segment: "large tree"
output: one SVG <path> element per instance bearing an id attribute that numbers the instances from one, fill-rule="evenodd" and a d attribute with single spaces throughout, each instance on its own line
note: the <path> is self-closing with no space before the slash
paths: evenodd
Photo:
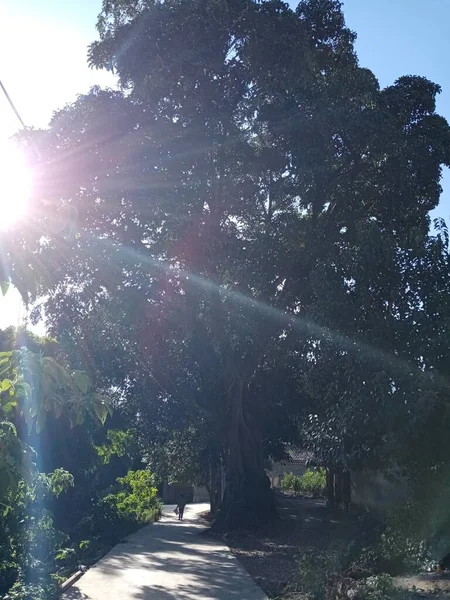
<path id="1" fill-rule="evenodd" d="M 150 0 L 142 2 L 105 0 L 98 24 L 100 40 L 90 46 L 90 64 L 117 72 L 123 92 L 95 90 L 55 114 L 49 129 L 38 136 L 48 166 L 43 171 L 41 192 L 47 202 L 65 200 L 64 214 L 76 216 L 74 228 L 45 237 L 39 251 L 51 267 L 44 291 L 50 295 L 45 311 L 55 333 L 75 334 L 98 378 L 102 372 L 129 397 L 140 397 L 139 420 L 187 414 L 199 431 L 213 432 L 219 459 L 226 463 L 227 487 L 217 524 L 228 529 L 274 515 L 274 505 L 264 472 L 264 436 L 277 402 L 260 388 L 282 364 L 294 384 L 318 357 L 332 329 L 338 341 L 352 355 L 352 335 L 376 344 L 366 317 L 375 303 L 375 319 L 399 281 L 374 272 L 372 282 L 364 279 L 364 264 L 379 268 L 370 236 L 381 236 L 396 254 L 408 247 L 411 230 L 424 245 L 428 230 L 428 212 L 439 202 L 441 165 L 450 163 L 449 125 L 434 112 L 438 86 L 420 77 L 407 76 L 381 91 L 372 72 L 359 67 L 353 46 L 355 35 L 346 26 L 337 0 L 304 0 L 295 11 L 279 0 Z M 329 277 L 340 279 L 338 288 L 362 285 L 354 322 L 343 321 L 336 306 L 323 317 L 319 310 Z M 89 328 L 93 312 L 100 326 Z M 118 316 L 116 328 L 107 315 Z M 347 260 L 345 269 L 339 264 L 341 255 Z M 110 361 L 106 372 L 99 367 Z"/>

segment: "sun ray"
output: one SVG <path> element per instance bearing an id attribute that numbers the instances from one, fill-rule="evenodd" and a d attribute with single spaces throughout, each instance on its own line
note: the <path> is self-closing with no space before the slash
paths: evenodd
<path id="1" fill-rule="evenodd" d="M 14 226 L 19 220 L 25 216 L 27 210 L 32 188 L 32 172 L 24 156 L 13 142 L 1 142 L 0 148 L 0 230 L 6 230 Z"/>

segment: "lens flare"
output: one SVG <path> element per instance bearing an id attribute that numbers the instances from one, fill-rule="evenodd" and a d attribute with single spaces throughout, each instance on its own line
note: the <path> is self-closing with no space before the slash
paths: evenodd
<path id="1" fill-rule="evenodd" d="M 32 172 L 25 158 L 16 145 L 11 142 L 0 143 L 0 230 L 5 230 L 10 228 L 16 224 L 26 214 L 32 188 Z"/>

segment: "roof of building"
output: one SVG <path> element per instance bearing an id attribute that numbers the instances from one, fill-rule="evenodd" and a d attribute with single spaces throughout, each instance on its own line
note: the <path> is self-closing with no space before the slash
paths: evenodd
<path id="1" fill-rule="evenodd" d="M 314 454 L 310 451 L 294 447 L 290 447 L 286 449 L 286 451 L 288 457 L 286 462 L 293 463 L 302 463 L 302 464 L 311 462 L 314 458 Z"/>

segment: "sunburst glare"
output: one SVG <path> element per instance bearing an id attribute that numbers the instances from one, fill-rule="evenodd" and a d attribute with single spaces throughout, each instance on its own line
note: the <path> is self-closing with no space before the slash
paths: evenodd
<path id="1" fill-rule="evenodd" d="M 16 224 L 26 213 L 32 189 L 32 172 L 30 167 L 27 163 L 25 157 L 13 142 L 2 142 L 0 145 L 0 171 L 1 175 L 0 192 L 0 230 L 5 230 L 10 228 Z"/>

